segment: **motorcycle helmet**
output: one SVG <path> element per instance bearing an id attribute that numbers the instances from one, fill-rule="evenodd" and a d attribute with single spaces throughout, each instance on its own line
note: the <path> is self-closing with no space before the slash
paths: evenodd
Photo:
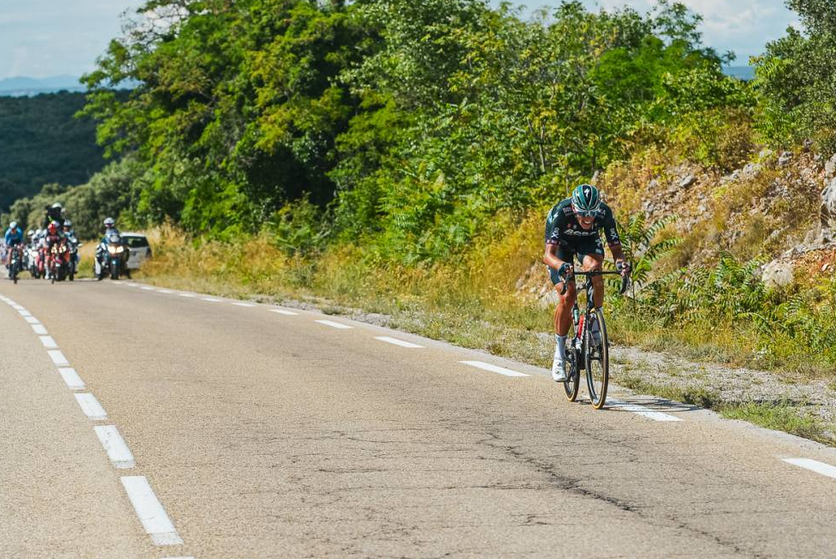
<path id="1" fill-rule="evenodd" d="M 108 228 L 111 228 L 115 226 L 115 222 L 113 218 L 109 217 L 104 220 L 104 226 Z"/>
<path id="2" fill-rule="evenodd" d="M 63 207 L 60 203 L 56 202 L 50 207 L 53 209 L 57 209 L 62 210 L 63 208 Z"/>

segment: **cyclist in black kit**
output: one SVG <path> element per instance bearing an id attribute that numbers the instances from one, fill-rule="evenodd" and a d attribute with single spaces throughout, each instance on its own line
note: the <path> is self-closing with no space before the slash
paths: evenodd
<path id="1" fill-rule="evenodd" d="M 582 184 L 575 188 L 571 197 L 556 204 L 548 214 L 546 226 L 544 263 L 548 266 L 551 279 L 557 291 L 558 301 L 554 316 L 554 324 L 556 345 L 551 375 L 556 382 L 567 381 L 565 366 L 565 342 L 572 320 L 571 310 L 575 302 L 576 294 L 573 272 L 573 261 L 576 256 L 585 271 L 601 270 L 604 258 L 604 249 L 599 232 L 603 229 L 617 268 L 625 276 L 630 274 L 630 266 L 625 260 L 612 211 L 609 207 L 601 201 L 598 189 L 592 185 Z M 597 276 L 592 278 L 594 289 L 595 308 L 602 308 L 604 300 L 603 277 Z"/>

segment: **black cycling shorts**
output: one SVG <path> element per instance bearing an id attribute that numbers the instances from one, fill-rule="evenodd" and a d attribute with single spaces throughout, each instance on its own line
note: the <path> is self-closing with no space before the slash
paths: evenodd
<path id="1" fill-rule="evenodd" d="M 561 242 L 558 246 L 556 253 L 557 258 L 564 262 L 572 264 L 576 256 L 581 265 L 585 256 L 590 255 L 604 257 L 604 248 L 602 240 L 599 236 L 594 236 L 571 243 Z M 562 281 L 558 276 L 557 270 L 548 267 L 551 280 L 554 285 Z"/>

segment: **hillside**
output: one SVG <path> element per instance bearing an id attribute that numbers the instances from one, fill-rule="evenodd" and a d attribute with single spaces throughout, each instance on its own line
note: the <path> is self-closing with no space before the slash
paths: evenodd
<path id="1" fill-rule="evenodd" d="M 0 194 L 0 211 L 6 210 L 17 199 L 34 195 L 47 183 L 56 183 L 72 185 L 84 183 L 104 166 L 103 151 L 95 142 L 95 123 L 88 119 L 77 119 L 73 117 L 85 104 L 84 94 L 63 92 L 32 97 L 0 97 Z"/>

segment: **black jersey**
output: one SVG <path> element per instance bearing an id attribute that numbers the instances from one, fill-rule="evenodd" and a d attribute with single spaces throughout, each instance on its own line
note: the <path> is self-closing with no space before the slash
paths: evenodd
<path id="1" fill-rule="evenodd" d="M 571 198 L 562 201 L 555 205 L 549 213 L 546 222 L 545 240 L 546 244 L 569 245 L 588 240 L 600 238 L 600 230 L 603 229 L 609 246 L 621 245 L 612 211 L 608 205 L 602 203 L 593 223 L 592 229 L 586 230 L 581 227 L 571 206 Z"/>

